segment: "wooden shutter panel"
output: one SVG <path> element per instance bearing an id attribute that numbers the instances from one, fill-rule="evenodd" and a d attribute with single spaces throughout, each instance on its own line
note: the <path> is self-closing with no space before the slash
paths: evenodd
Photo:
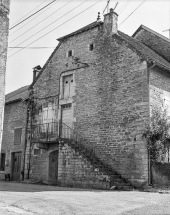
<path id="1" fill-rule="evenodd" d="M 22 128 L 18 128 L 14 130 L 14 143 L 16 144 L 20 144 L 21 142 Z"/>

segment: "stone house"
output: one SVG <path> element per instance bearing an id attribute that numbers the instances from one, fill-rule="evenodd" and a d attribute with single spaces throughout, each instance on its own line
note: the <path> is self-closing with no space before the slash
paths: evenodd
<path id="1" fill-rule="evenodd" d="M 5 96 L 5 100 L 4 119 L 2 144 L 1 153 L 1 171 L 5 171 L 5 173 L 10 173 L 11 177 L 11 180 L 16 181 L 24 180 L 23 179 L 24 175 L 22 174 L 25 167 L 24 168 L 25 158 L 26 136 L 27 114 L 28 91 L 28 86 L 25 86 L 13 92 L 8 94 Z M 2 172 L 1 172 L 3 176 L 4 178 L 4 173 Z"/>
<path id="2" fill-rule="evenodd" d="M 42 69 L 34 67 L 35 78 L 29 89 L 30 93 L 29 114 L 28 130 L 27 135 L 26 162 L 25 175 L 28 178 L 50 184 L 56 184 L 64 186 L 73 186 L 88 187 L 108 189 L 114 185 L 119 189 L 131 189 L 131 187 L 141 187 L 150 184 L 150 165 L 146 142 L 142 137 L 143 132 L 150 119 L 150 106 L 152 101 L 156 102 L 160 98 L 156 91 L 163 92 L 161 98 L 164 102 L 163 105 L 168 101 L 170 89 L 169 90 L 170 72 L 170 61 L 159 50 L 154 49 L 155 45 L 149 46 L 142 35 L 143 31 L 140 28 L 137 33 L 132 37 L 125 34 L 117 29 L 117 21 L 118 15 L 111 9 L 109 13 L 104 16 L 104 21 L 98 20 L 72 33 L 58 39 L 59 44 L 51 55 Z M 159 36 L 160 41 L 165 40 Z M 33 151 L 37 149 L 36 155 Z"/>
<path id="3" fill-rule="evenodd" d="M 9 13 L 9 8 L 10 0 L 0 0 L 0 151 L 1 149 L 2 140 L 3 122 L 4 105 L 5 101 L 5 77 L 6 69 L 7 51 L 8 39 L 9 21 L 8 15 Z M 1 158 L 0 160 L 1 162 Z"/>

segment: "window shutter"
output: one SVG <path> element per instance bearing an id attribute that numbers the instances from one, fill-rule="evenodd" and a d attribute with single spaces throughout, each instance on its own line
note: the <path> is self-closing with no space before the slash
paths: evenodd
<path id="1" fill-rule="evenodd" d="M 14 130 L 14 144 L 21 144 L 21 138 L 22 132 L 22 128 L 18 128 Z"/>

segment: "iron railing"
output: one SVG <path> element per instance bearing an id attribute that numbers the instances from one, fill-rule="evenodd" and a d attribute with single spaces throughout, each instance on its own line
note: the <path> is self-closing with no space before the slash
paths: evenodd
<path id="1" fill-rule="evenodd" d="M 32 141 L 35 142 L 49 142 L 56 141 L 59 137 L 58 126 L 58 122 L 49 122 L 51 123 L 46 123 L 42 124 L 32 125 Z"/>

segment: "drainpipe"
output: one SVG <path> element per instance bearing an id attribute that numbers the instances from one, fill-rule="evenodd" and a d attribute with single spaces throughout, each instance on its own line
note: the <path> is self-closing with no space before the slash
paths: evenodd
<path id="1" fill-rule="evenodd" d="M 30 104 L 30 142 L 29 157 L 28 172 L 27 179 L 31 178 L 30 177 L 30 171 L 31 157 L 31 153 L 32 139 L 32 110 L 33 108 L 32 103 L 32 99 L 31 97 Z M 33 96 L 33 90 L 32 88 L 31 96 Z"/>
<path id="2" fill-rule="evenodd" d="M 28 116 L 29 118 L 28 111 L 30 101 L 28 101 L 27 107 L 26 112 L 27 110 L 26 116 L 25 131 L 25 135 L 24 150 L 23 161 L 22 176 L 22 181 L 24 181 L 25 167 L 25 159 L 26 155 L 27 141 L 27 137 L 28 133 L 27 135 L 28 121 Z"/>
<path id="3" fill-rule="evenodd" d="M 151 166 L 150 155 L 150 151 L 148 148 L 148 184 L 151 185 L 152 183 L 152 177 Z M 149 126 L 150 124 L 150 74 L 149 74 L 152 68 L 153 69 L 155 65 L 155 62 L 153 62 L 153 65 L 149 67 L 147 71 L 148 75 L 148 80 L 149 94 Z"/>

